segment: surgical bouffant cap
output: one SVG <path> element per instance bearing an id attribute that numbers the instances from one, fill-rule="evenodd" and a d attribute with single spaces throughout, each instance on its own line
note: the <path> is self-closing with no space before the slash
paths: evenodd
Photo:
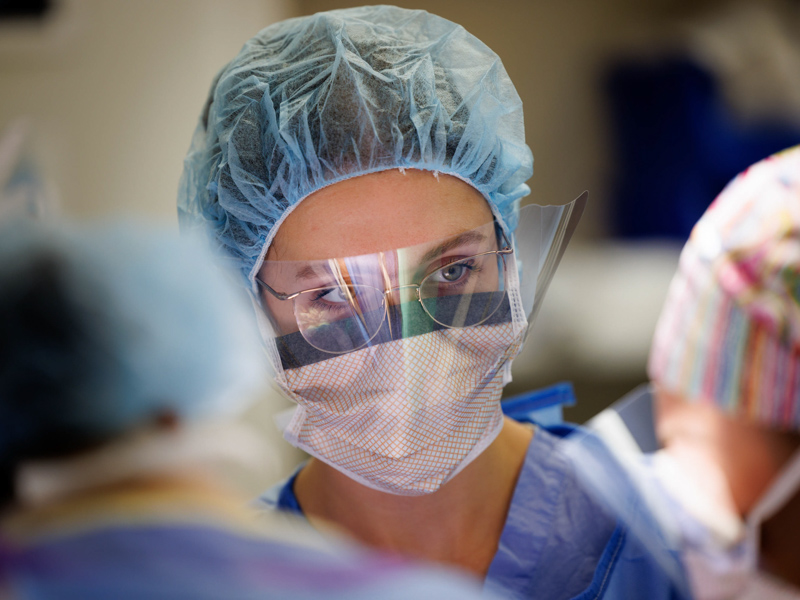
<path id="1" fill-rule="evenodd" d="M 525 181 L 532 175 L 532 154 L 525 143 L 521 101 L 497 54 L 460 26 L 424 11 L 380 6 L 331 11 L 285 21 L 266 28 L 245 44 L 239 55 L 218 74 L 185 162 L 178 203 L 181 226 L 185 229 L 204 223 L 251 281 L 282 220 L 304 197 L 328 185 L 354 176 L 396 168 L 412 168 L 452 175 L 474 186 L 488 201 L 494 213 L 509 230 L 514 229 L 520 198 L 530 193 Z"/>
<path id="2" fill-rule="evenodd" d="M 800 145 L 756 163 L 740 174 L 723 190 L 696 225 L 680 256 L 680 266 L 672 282 L 657 327 L 649 362 L 650 379 L 690 399 L 712 402 L 730 413 L 739 414 L 773 428 L 800 431 Z"/>
<path id="3" fill-rule="evenodd" d="M 241 289 L 229 280 L 205 245 L 166 230 L 123 223 L 100 226 L 64 226 L 57 228 L 22 220 L 0 226 L 0 465 L 41 455 L 60 456 L 106 440 L 170 413 L 182 421 L 225 416 L 243 409 L 263 380 L 264 364 L 249 305 Z"/>

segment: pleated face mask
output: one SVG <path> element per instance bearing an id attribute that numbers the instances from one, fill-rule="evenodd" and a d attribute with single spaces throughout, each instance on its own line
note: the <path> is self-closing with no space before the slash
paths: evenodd
<path id="1" fill-rule="evenodd" d="M 521 210 L 516 249 L 497 223 L 493 222 L 447 239 L 407 248 L 360 256 L 312 261 L 265 261 L 258 275 L 262 330 L 279 385 L 298 405 L 283 432 L 288 441 L 368 487 L 395 494 L 418 495 L 433 492 L 478 456 L 499 435 L 503 422 L 500 399 L 503 386 L 510 378 L 510 363 L 522 346 L 528 325 L 583 208 L 585 196 L 566 206 L 529 206 Z"/>

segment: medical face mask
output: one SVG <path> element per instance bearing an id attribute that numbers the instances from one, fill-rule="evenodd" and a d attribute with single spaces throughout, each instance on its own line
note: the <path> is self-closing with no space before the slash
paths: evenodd
<path id="1" fill-rule="evenodd" d="M 780 510 L 800 489 L 800 452 L 797 452 L 775 480 L 765 492 L 740 526 L 740 535 L 738 541 L 726 545 L 720 544 L 718 538 L 712 537 L 702 538 L 698 536 L 684 553 L 684 561 L 690 576 L 696 597 L 700 600 L 712 600 L 732 598 L 739 600 L 754 600 L 764 598 L 777 599 L 800 599 L 800 592 L 785 585 L 759 570 L 759 565 L 761 525 Z"/>
<path id="2" fill-rule="evenodd" d="M 503 386 L 510 378 L 511 361 L 521 348 L 541 289 L 546 286 L 581 213 L 585 197 L 563 207 L 527 207 L 522 211 L 516 239 L 525 238 L 525 254 L 516 259 L 520 251 L 494 222 L 449 238 L 407 248 L 360 256 L 301 262 L 266 261 L 258 274 L 262 332 L 276 372 L 276 382 L 298 406 L 283 432 L 286 440 L 366 486 L 393 494 L 418 495 L 435 491 L 478 456 L 498 435 L 504 423 L 499 401 Z M 520 272 L 527 286 L 520 286 Z"/>

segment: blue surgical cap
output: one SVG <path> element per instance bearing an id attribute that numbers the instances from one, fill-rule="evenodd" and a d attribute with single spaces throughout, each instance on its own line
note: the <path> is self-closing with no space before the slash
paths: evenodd
<path id="1" fill-rule="evenodd" d="M 423 11 L 377 6 L 331 11 L 277 23 L 259 32 L 217 76 L 186 159 L 178 199 L 179 220 L 184 231 L 198 225 L 208 227 L 219 244 L 233 257 L 250 283 L 283 218 L 304 198 L 323 187 L 354 176 L 391 169 L 415 168 L 452 175 L 472 185 L 485 196 L 495 215 L 509 231 L 515 228 L 520 199 L 531 191 L 525 183 L 532 173 L 533 155 L 525 143 L 521 101 L 498 56 L 461 26 Z"/>
<path id="2" fill-rule="evenodd" d="M 88 443 L 99 443 L 170 413 L 183 421 L 227 416 L 243 409 L 263 380 L 265 365 L 246 296 L 216 264 L 216 258 L 199 241 L 177 237 L 177 232 L 127 223 L 56 227 L 26 220 L 0 225 L 0 463 L 27 458 L 32 454 L 76 451 Z"/>

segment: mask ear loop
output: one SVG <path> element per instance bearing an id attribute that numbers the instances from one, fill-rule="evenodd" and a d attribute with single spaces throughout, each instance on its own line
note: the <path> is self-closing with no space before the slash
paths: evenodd
<path id="1" fill-rule="evenodd" d="M 519 326 L 521 332 L 527 332 L 529 324 L 527 316 L 525 312 L 521 295 L 521 286 L 519 274 L 519 265 L 517 259 L 517 247 L 513 252 L 502 257 L 505 265 L 505 273 L 506 293 L 509 299 L 511 311 L 512 319 L 515 329 Z"/>
<path id="2" fill-rule="evenodd" d="M 517 248 L 509 254 L 501 257 L 505 266 L 505 291 L 509 301 L 512 323 L 516 335 L 520 336 L 520 343 L 515 353 L 505 359 L 502 369 L 502 386 L 506 385 L 512 381 L 512 363 L 517 354 L 521 351 L 526 333 L 529 329 L 529 323 L 523 305 L 517 258 Z"/>
<path id="3" fill-rule="evenodd" d="M 282 380 L 283 376 L 283 369 L 277 345 L 275 341 L 275 333 L 260 299 L 258 291 L 248 290 L 248 294 L 254 312 L 262 343 L 262 347 L 267 355 L 269 364 L 272 369 L 272 374 L 277 380 Z"/>

